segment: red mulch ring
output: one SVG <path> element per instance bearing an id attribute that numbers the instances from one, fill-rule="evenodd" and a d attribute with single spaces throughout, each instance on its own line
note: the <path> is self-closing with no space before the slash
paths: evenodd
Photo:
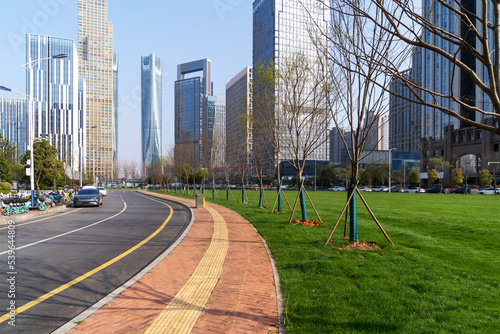
<path id="1" fill-rule="evenodd" d="M 364 250 L 377 250 L 382 248 L 375 243 L 375 242 L 364 241 L 360 241 L 357 243 L 351 243 L 348 245 L 344 246 L 340 246 L 339 249 L 342 250 L 346 249 L 349 250 L 353 249 Z"/>
<path id="2" fill-rule="evenodd" d="M 296 219 L 292 221 L 293 226 L 294 225 L 298 225 L 301 224 L 305 226 L 317 226 L 321 225 L 321 223 L 320 221 L 312 220 L 298 220 Z"/>

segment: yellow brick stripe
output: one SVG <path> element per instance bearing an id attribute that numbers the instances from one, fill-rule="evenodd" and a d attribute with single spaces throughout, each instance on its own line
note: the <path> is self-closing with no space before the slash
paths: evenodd
<path id="1" fill-rule="evenodd" d="M 206 207 L 214 221 L 214 230 L 210 245 L 207 251 L 201 260 L 190 278 L 186 283 L 166 306 L 143 334 L 171 333 L 190 333 L 204 309 L 216 285 L 219 280 L 227 253 L 229 243 L 227 226 L 225 221 L 219 213 L 210 207 Z"/>

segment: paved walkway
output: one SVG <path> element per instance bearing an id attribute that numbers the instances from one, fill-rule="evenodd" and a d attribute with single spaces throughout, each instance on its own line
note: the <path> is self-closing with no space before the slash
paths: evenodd
<path id="1" fill-rule="evenodd" d="M 266 249 L 261 239 L 250 224 L 233 211 L 208 202 L 206 208 L 193 208 L 195 215 L 194 223 L 186 236 L 178 246 L 156 266 L 133 285 L 71 330 L 71 334 L 92 333 L 268 333 L 278 333 L 279 329 L 276 289 L 271 263 Z M 195 201 L 164 195 L 156 195 L 184 203 L 192 207 Z"/>

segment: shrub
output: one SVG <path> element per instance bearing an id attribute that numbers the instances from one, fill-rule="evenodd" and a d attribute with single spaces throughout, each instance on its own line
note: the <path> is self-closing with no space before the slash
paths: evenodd
<path id="1" fill-rule="evenodd" d="M 5 181 L 0 183 L 0 190 L 6 191 L 7 193 L 11 192 L 12 188 L 12 186 L 9 182 L 5 182 Z"/>

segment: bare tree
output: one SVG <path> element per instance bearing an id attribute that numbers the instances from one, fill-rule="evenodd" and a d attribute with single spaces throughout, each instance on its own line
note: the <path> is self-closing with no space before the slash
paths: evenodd
<path id="1" fill-rule="evenodd" d="M 129 163 L 129 166 L 130 170 L 129 170 L 132 183 L 132 188 L 135 188 L 135 183 L 137 178 L 138 166 L 137 162 L 135 160 L 131 160 Z"/>
<path id="2" fill-rule="evenodd" d="M 124 188 L 127 188 L 127 182 L 129 178 L 130 174 L 130 168 L 129 163 L 127 159 L 124 159 L 121 163 L 122 167 L 123 181 Z"/>
<path id="3" fill-rule="evenodd" d="M 113 165 L 114 170 L 113 173 L 113 178 L 114 182 L 116 185 L 117 188 L 120 179 L 120 175 L 122 168 L 121 162 L 117 160 L 116 160 Z"/>
<path id="4" fill-rule="evenodd" d="M 500 59 L 497 51 L 500 49 L 500 1 L 476 1 L 472 1 L 450 0 L 438 0 L 427 2 L 421 7 L 422 1 L 404 0 L 393 1 L 373 0 L 335 0 L 321 3 L 329 7 L 335 12 L 334 16 L 356 17 L 372 30 L 384 32 L 384 40 L 391 40 L 390 49 L 381 48 L 385 42 L 374 46 L 379 36 L 363 40 L 363 45 L 354 52 L 363 63 L 369 61 L 373 47 L 379 55 L 384 55 L 383 59 L 378 58 L 376 62 L 380 70 L 388 76 L 396 78 L 413 92 L 411 97 L 398 96 L 454 117 L 462 123 L 500 135 Z M 411 78 L 400 73 L 402 62 L 408 59 L 412 49 L 423 49 L 423 54 L 429 57 L 434 56 L 442 60 L 440 66 L 448 68 L 452 74 L 449 81 L 445 83 L 446 89 L 442 89 L 442 85 L 429 86 L 422 82 L 411 81 Z M 380 90 L 396 94 L 383 84 L 378 84 Z M 333 33 L 325 32 L 333 41 L 339 31 L 333 29 Z M 482 118 L 494 117 L 497 122 L 485 122 Z M 449 19 L 450 24 L 443 26 L 440 18 Z M 474 92 L 477 97 L 485 96 L 484 103 L 473 97 Z M 370 79 L 368 72 L 358 72 L 365 78 Z M 436 41 L 443 41 L 442 47 Z"/>
<path id="5" fill-rule="evenodd" d="M 349 198 L 340 217 L 327 240 L 327 244 L 345 211 L 349 205 L 350 240 L 353 244 L 358 242 L 356 205 L 356 192 L 368 209 L 368 205 L 357 188 L 359 173 L 359 161 L 372 152 L 369 143 L 373 133 L 372 128 L 377 127 L 381 116 L 387 114 L 387 96 L 382 92 L 389 89 L 392 77 L 387 74 L 386 67 L 402 65 L 394 63 L 394 55 L 397 59 L 404 58 L 405 50 L 394 49 L 397 43 L 397 38 L 389 33 L 384 25 L 387 21 L 381 14 L 376 17 L 384 22 L 371 23 L 370 19 L 358 14 L 356 5 L 362 6 L 363 1 L 351 1 L 346 7 L 338 8 L 343 1 L 331 1 L 334 8 L 331 18 L 331 27 L 322 33 L 331 42 L 331 46 L 316 44 L 323 54 L 327 54 L 329 60 L 333 65 L 333 86 L 337 90 L 330 97 L 329 105 L 335 125 L 339 131 L 351 164 L 351 178 L 349 190 Z M 340 129 L 347 129 L 350 133 L 351 141 L 349 146 L 345 138 L 345 133 Z M 372 217 L 389 241 L 391 241 L 373 214 Z M 327 2 L 321 2 L 327 7 Z"/>

